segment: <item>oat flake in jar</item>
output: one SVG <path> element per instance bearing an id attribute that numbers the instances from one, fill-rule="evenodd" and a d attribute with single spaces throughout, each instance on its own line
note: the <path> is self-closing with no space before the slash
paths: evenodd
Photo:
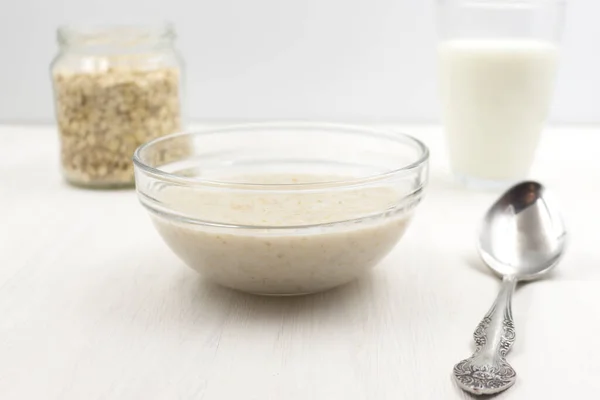
<path id="1" fill-rule="evenodd" d="M 70 183 L 81 186 L 104 188 L 131 186 L 134 182 L 132 159 L 133 153 L 138 146 L 152 139 L 182 130 L 182 61 L 174 47 L 175 31 L 169 24 L 154 26 L 64 27 L 58 28 L 59 53 L 52 63 L 51 72 L 55 98 L 55 107 L 61 146 L 61 159 L 63 174 Z"/>

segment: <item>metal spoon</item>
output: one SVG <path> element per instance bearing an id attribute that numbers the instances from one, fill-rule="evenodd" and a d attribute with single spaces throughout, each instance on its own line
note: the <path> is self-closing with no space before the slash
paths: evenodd
<path id="1" fill-rule="evenodd" d="M 478 251 L 483 260 L 492 270 L 503 278 L 501 289 L 494 303 L 474 332 L 476 347 L 475 353 L 471 357 L 456 364 L 453 371 L 456 381 L 461 388 L 474 394 L 495 394 L 507 389 L 515 383 L 516 373 L 505 359 L 515 340 L 515 332 L 511 308 L 511 297 L 518 281 L 535 279 L 550 271 L 558 262 L 564 251 L 567 233 L 561 217 L 545 193 L 545 188 L 539 183 L 530 181 L 515 185 L 506 192 L 494 203 L 485 216 L 479 235 Z"/>

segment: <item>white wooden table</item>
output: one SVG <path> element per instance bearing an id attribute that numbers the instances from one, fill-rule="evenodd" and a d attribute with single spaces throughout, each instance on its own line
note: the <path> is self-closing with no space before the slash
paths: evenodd
<path id="1" fill-rule="evenodd" d="M 424 140 L 432 150 L 432 172 L 428 194 L 404 240 L 368 278 L 330 292 L 299 298 L 260 298 L 209 285 L 180 262 L 161 241 L 132 191 L 105 192 L 76 189 L 63 184 L 58 171 L 57 135 L 52 128 L 4 127 L 0 128 L 0 384 L 0 400 L 40 399 L 190 399 L 221 400 L 238 399 L 283 400 L 426 399 L 439 400 L 467 398 L 450 379 L 453 364 L 473 352 L 471 333 L 491 303 L 500 284 L 479 262 L 474 251 L 474 231 L 481 215 L 496 195 L 467 191 L 452 184 L 444 170 L 445 156 L 439 127 L 407 127 L 403 130 Z M 568 253 L 552 278 L 519 287 L 513 302 L 517 340 L 509 359 L 519 375 L 516 385 L 499 399 L 593 399 L 600 391 L 600 221 L 600 129 L 565 127 L 546 131 L 533 176 L 546 184 L 561 202 L 571 236 Z"/>

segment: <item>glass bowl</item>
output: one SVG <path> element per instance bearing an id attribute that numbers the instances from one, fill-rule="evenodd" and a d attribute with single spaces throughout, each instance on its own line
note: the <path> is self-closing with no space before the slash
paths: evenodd
<path id="1" fill-rule="evenodd" d="M 134 156 L 136 186 L 140 201 L 147 209 L 159 233 L 171 249 L 190 267 L 216 283 L 238 290 L 263 295 L 297 295 L 317 292 L 350 282 L 374 267 L 399 241 L 424 193 L 428 176 L 428 149 L 419 141 L 407 135 L 383 130 L 339 125 L 296 123 L 272 123 L 225 127 L 198 132 L 173 134 L 150 141 L 137 149 Z"/>

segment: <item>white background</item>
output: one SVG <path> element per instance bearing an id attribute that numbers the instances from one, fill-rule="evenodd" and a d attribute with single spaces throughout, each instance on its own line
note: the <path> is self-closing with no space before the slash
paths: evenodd
<path id="1" fill-rule="evenodd" d="M 180 37 L 178 45 L 188 63 L 188 100 L 190 116 L 196 120 L 285 118 L 362 121 L 428 122 L 437 120 L 439 114 L 436 91 L 434 0 L 18 0 L 0 0 L 0 48 L 3 52 L 0 67 L 0 122 L 49 122 L 54 119 L 47 66 L 56 52 L 55 27 L 63 22 L 120 22 L 168 19 L 176 24 Z M 600 121 L 600 4 L 597 0 L 572 0 L 569 4 L 562 62 L 552 115 L 554 122 L 588 123 Z"/>

